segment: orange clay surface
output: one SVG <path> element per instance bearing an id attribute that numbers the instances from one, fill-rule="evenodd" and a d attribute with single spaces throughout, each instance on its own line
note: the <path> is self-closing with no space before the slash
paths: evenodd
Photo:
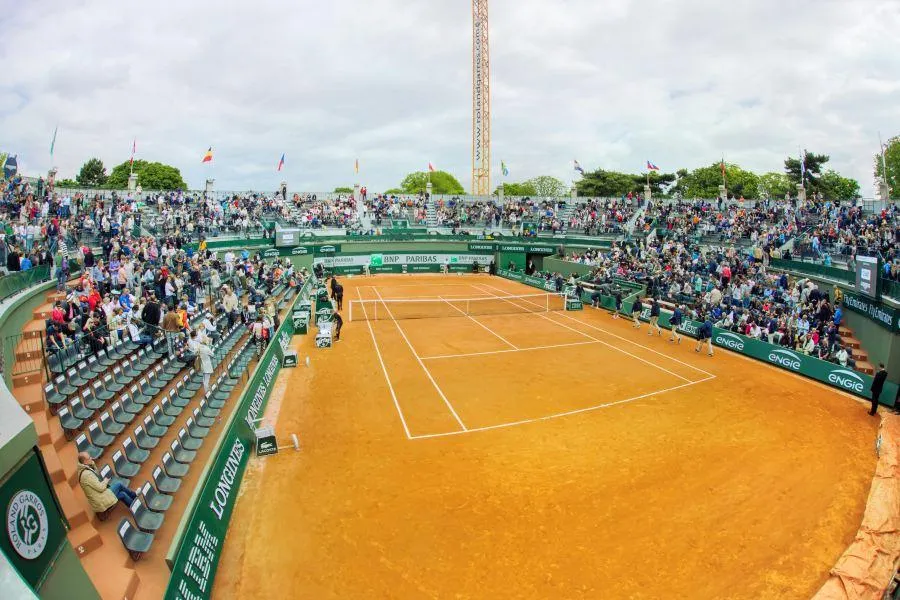
<path id="1" fill-rule="evenodd" d="M 236 598 L 581 598 L 802 599 L 814 594 L 859 528 L 876 460 L 873 448 L 878 421 L 848 395 L 717 348 L 714 358 L 695 353 L 693 339 L 675 345 L 628 322 L 587 306 L 584 311 L 375 321 L 348 320 L 350 299 L 459 298 L 536 294 L 537 289 L 486 275 L 342 277 L 345 294 L 343 339 L 331 349 L 316 350 L 311 336 L 294 338 L 302 366 L 282 372 L 268 409 L 281 440 L 297 432 L 303 448 L 249 463 L 212 592 L 217 600 Z"/>

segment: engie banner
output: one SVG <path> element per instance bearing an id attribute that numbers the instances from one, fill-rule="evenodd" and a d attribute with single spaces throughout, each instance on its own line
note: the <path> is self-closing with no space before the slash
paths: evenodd
<path id="1" fill-rule="evenodd" d="M 787 348 L 752 338 L 730 331 L 713 327 L 713 344 L 767 363 L 857 395 L 869 399 L 872 380 L 871 376 L 837 364 L 821 360 Z M 882 404 L 893 407 L 897 393 L 897 384 L 887 381 L 878 400 Z M 695 339 L 701 323 L 686 319 L 677 330 Z M 510 272 L 498 268 L 498 276 L 534 285 L 526 281 L 524 273 Z M 671 330 L 670 318 L 672 313 L 662 309 L 658 325 Z M 600 305 L 611 310 L 614 306 L 612 297 L 602 296 Z M 623 302 L 622 313 L 630 316 L 631 301 L 627 300 Z M 641 320 L 649 321 L 649 307 L 645 306 L 641 314 Z M 585 293 L 582 300 L 586 303 L 591 303 L 590 294 Z"/>
<path id="2" fill-rule="evenodd" d="M 258 364 L 247 388 L 239 400 L 239 404 L 227 425 L 212 463 L 204 474 L 187 521 L 170 565 L 172 573 L 165 595 L 166 600 L 198 600 L 210 597 L 212 586 L 230 519 L 244 471 L 255 444 L 255 422 L 263 413 L 286 351 L 290 348 L 292 320 L 288 317 L 282 323 Z M 308 297 L 308 280 L 295 300 L 295 304 Z"/>

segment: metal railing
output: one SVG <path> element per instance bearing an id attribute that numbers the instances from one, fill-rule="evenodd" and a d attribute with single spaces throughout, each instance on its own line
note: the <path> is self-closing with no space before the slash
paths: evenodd
<path id="1" fill-rule="evenodd" d="M 39 283 L 42 283 L 50 280 L 51 270 L 49 265 L 37 266 L 25 271 L 12 272 L 4 276 L 0 277 L 0 300 L 4 300 L 25 290 Z"/>

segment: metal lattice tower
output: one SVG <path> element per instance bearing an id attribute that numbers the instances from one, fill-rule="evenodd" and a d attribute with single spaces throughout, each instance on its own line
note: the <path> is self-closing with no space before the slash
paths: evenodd
<path id="1" fill-rule="evenodd" d="M 489 35 L 488 0 L 472 0 L 473 12 L 473 109 L 472 154 L 472 194 L 477 195 L 491 195 L 491 161 L 490 156 L 491 124 Z"/>

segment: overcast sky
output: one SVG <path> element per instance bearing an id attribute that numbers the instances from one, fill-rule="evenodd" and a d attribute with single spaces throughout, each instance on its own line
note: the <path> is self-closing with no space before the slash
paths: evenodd
<path id="1" fill-rule="evenodd" d="M 374 191 L 396 186 L 406 173 L 425 169 L 429 162 L 456 175 L 468 190 L 471 186 L 471 2 L 442 0 L 213 1 L 0 0 L 0 150 L 18 153 L 22 169 L 31 176 L 50 167 L 49 146 L 55 125 L 60 125 L 54 161 L 63 177 L 74 177 L 83 160 L 98 155 L 109 168 L 128 159 L 135 136 L 138 158 L 174 164 L 195 189 L 210 175 L 220 190 L 272 189 L 284 178 L 293 190 L 322 191 L 354 183 L 353 160 L 360 158 L 360 181 Z M 641 172 L 648 159 L 665 171 L 711 164 L 721 158 L 760 172 L 781 170 L 785 156 L 798 154 L 798 146 L 832 155 L 832 168 L 860 180 L 864 197 L 872 195 L 872 156 L 878 149 L 878 135 L 900 134 L 900 0 L 491 0 L 492 187 L 499 183 L 501 158 L 510 170 L 509 182 L 547 173 L 571 182 L 573 158 L 586 167 Z M 199 162 L 211 144 L 216 156 L 210 168 Z M 287 154 L 285 171 L 274 171 L 281 153 Z"/>

